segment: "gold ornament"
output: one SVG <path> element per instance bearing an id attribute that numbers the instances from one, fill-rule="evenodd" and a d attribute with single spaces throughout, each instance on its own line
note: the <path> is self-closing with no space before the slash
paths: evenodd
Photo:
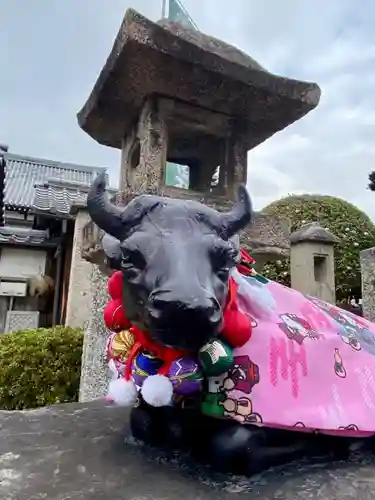
<path id="1" fill-rule="evenodd" d="M 114 336 L 111 342 L 110 350 L 113 357 L 117 358 L 123 361 L 126 361 L 132 348 L 134 344 L 134 338 L 129 330 L 124 330 L 114 335 Z"/>

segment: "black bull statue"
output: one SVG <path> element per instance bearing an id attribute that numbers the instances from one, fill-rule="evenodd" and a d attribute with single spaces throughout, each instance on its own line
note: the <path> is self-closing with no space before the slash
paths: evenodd
<path id="1" fill-rule="evenodd" d="M 132 324 L 147 332 L 155 342 L 175 348 L 196 351 L 219 332 L 222 322 L 222 310 L 227 298 L 229 274 L 238 261 L 239 253 L 238 233 L 252 221 L 252 204 L 245 186 L 239 185 L 237 201 L 229 213 L 220 213 L 197 202 L 146 195 L 137 196 L 126 207 L 113 205 L 107 197 L 105 175 L 99 175 L 88 193 L 87 204 L 90 217 L 105 233 L 102 243 L 110 267 L 123 273 L 123 300 L 126 313 Z M 249 474 L 305 456 L 324 457 L 328 455 L 341 458 L 349 452 L 348 439 L 243 425 L 233 420 L 216 419 L 205 416 L 193 409 L 168 407 L 154 408 L 141 401 L 131 412 L 131 424 L 133 435 L 140 440 L 150 444 L 189 449 L 196 458 L 210 463 L 219 470 Z"/>

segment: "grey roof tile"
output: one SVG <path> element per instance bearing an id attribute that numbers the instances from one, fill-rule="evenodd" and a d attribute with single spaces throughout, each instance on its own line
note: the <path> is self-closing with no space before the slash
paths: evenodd
<path id="1" fill-rule="evenodd" d="M 77 183 L 89 186 L 99 171 L 107 170 L 105 168 L 84 166 L 28 157 L 9 153 L 4 154 L 6 162 L 5 197 L 5 204 L 15 207 L 26 208 L 33 208 L 36 191 L 35 186 L 44 184 L 53 179 L 68 183 Z M 62 195 L 67 199 L 70 195 Z M 60 194 L 56 197 L 60 199 Z"/>
<path id="2" fill-rule="evenodd" d="M 40 212 L 46 212 L 59 214 L 69 216 L 71 205 L 74 203 L 84 204 L 86 200 L 88 188 L 88 184 L 83 184 L 81 188 L 77 187 L 77 183 L 70 185 L 67 183 L 63 185 L 49 181 L 50 182 L 40 185 L 36 185 L 35 192 L 35 197 L 33 203 L 33 210 Z"/>
<path id="3" fill-rule="evenodd" d="M 6 162 L 5 171 L 5 205 L 14 209 L 29 209 L 33 211 L 68 217 L 72 204 L 85 204 L 89 187 L 98 173 L 106 170 L 105 168 L 84 166 L 22 156 L 5 152 L 4 157 Z M 109 193 L 114 194 L 115 190 L 110 188 Z"/>
<path id="4" fill-rule="evenodd" d="M 5 226 L 0 228 L 0 243 L 17 244 L 36 245 L 40 245 L 49 242 L 49 238 L 48 231 L 38 230 L 27 228 L 19 227 Z"/>

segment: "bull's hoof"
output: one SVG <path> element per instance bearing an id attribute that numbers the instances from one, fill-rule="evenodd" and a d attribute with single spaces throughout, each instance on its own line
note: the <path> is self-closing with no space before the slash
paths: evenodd
<path id="1" fill-rule="evenodd" d="M 149 445 L 156 446 L 160 446 L 168 448 L 179 449 L 184 447 L 186 438 L 183 426 L 182 413 L 170 407 L 155 408 L 142 402 L 140 406 L 132 409 L 130 417 L 130 426 L 133 437 Z"/>
<path id="2" fill-rule="evenodd" d="M 159 440 L 160 434 L 158 426 L 158 422 L 153 418 L 153 416 L 147 407 L 135 407 L 131 409 L 130 418 L 130 426 L 131 432 L 134 438 L 146 444 L 155 445 L 157 444 Z"/>
<path id="3" fill-rule="evenodd" d="M 242 474 L 246 472 L 246 463 L 248 460 L 248 454 L 255 452 L 258 447 L 257 443 L 253 442 L 254 438 L 250 430 L 242 425 L 236 425 L 220 431 L 213 436 L 210 445 L 209 443 L 208 461 L 213 468 L 220 472 L 230 472 L 236 474 Z"/>
<path id="4" fill-rule="evenodd" d="M 181 413 L 175 409 L 169 408 L 165 413 L 165 420 L 163 440 L 164 440 L 164 444 L 167 448 L 176 449 L 183 449 L 186 445 L 186 436 L 185 432 L 184 425 Z"/>
<path id="5" fill-rule="evenodd" d="M 278 444 L 269 439 L 266 429 L 242 425 L 234 422 L 223 422 L 215 427 L 214 425 L 210 435 L 206 434 L 206 440 L 200 442 L 201 459 L 208 463 L 216 470 L 220 472 L 248 475 L 259 473 L 271 467 L 279 465 L 283 465 L 304 457 L 309 454 L 309 445 L 301 439 L 296 439 L 283 443 Z M 202 448 L 205 447 L 205 451 L 202 456 Z"/>
<path id="6" fill-rule="evenodd" d="M 239 424 L 219 430 L 212 438 L 209 448 L 209 452 L 207 457 L 210 464 L 214 469 L 220 472 L 239 474 L 247 474 L 255 472 L 251 466 L 257 459 L 263 448 L 263 431 L 259 429 L 252 429 Z"/>

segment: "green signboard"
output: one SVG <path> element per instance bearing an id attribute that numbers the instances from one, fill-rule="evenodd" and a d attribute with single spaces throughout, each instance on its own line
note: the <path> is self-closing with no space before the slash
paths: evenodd
<path id="1" fill-rule="evenodd" d="M 172 21 L 177 22 L 186 27 L 191 29 L 198 30 L 197 26 L 188 13 L 184 7 L 180 0 L 169 0 L 168 19 Z"/>
<path id="2" fill-rule="evenodd" d="M 166 185 L 187 189 L 189 188 L 189 167 L 185 165 L 181 165 L 174 163 L 167 162 L 166 168 L 165 181 Z"/>

